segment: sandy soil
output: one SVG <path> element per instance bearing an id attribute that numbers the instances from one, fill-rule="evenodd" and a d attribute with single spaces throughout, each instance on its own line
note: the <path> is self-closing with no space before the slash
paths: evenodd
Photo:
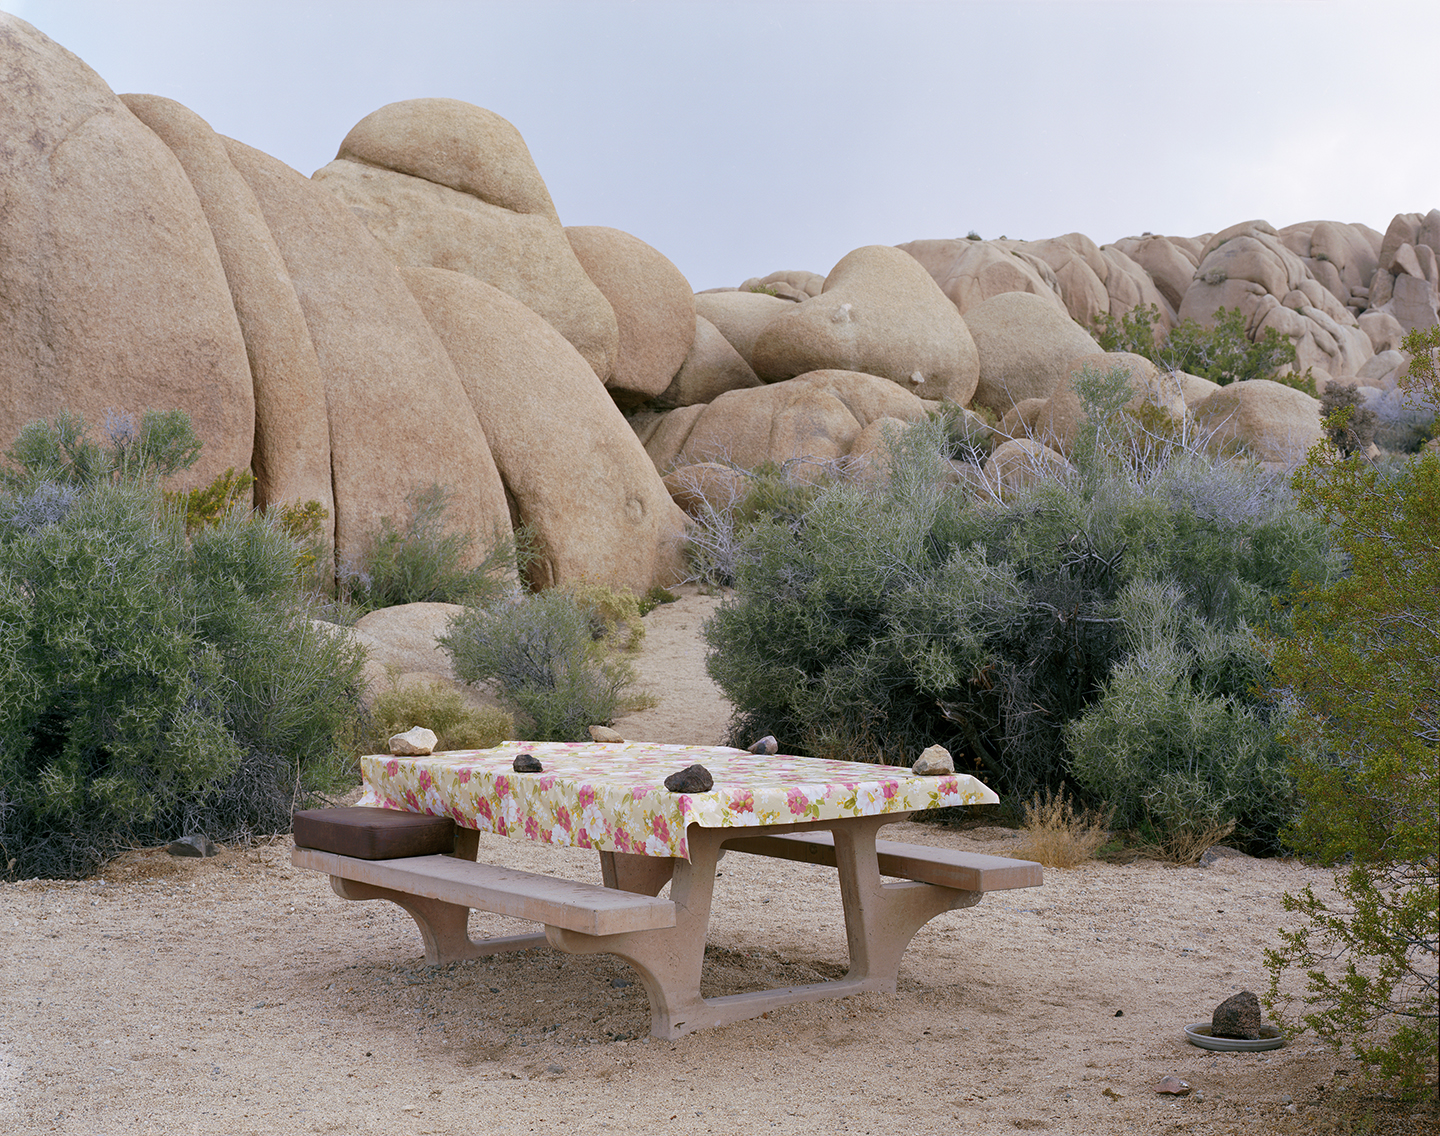
<path id="1" fill-rule="evenodd" d="M 1325 891 L 1330 875 L 1297 863 L 1228 859 L 1206 869 L 1139 863 L 1047 870 L 1043 888 L 995 895 L 924 927 L 905 956 L 898 993 L 792 1006 L 755 1020 L 665 1043 L 648 1039 L 648 1002 L 627 966 L 610 956 L 580 958 L 539 951 L 428 969 L 410 918 L 390 904 L 342 902 L 319 876 L 288 866 L 288 839 L 203 860 L 175 860 L 159 850 L 130 853 L 88 882 L 27 881 L 0 887 L 0 1131 L 23 1133 L 630 1133 L 684 1129 L 707 1133 L 929 1133 L 1316 1132 L 1359 1068 L 1304 1040 L 1265 1054 L 1215 1054 L 1189 1046 L 1181 1031 L 1235 991 L 1264 987 L 1262 952 L 1284 919 L 1279 895 L 1309 883 Z M 838 977 L 846 959 L 838 893 L 831 871 L 733 854 L 720 866 L 707 994 Z M 662 703 L 617 725 L 626 736 L 644 740 L 719 741 L 729 711 L 704 675 L 699 624 L 716 601 L 694 593 L 651 614 L 641 673 Z M 486 837 L 480 853 L 522 868 L 600 882 L 592 855 Z M 1019 836 L 999 828 L 952 829 L 909 823 L 887 830 L 895 838 L 1002 854 Z M 1184 1077 L 1197 1091 L 1180 1100 L 1151 1091 L 1165 1073 Z M 471 935 L 514 932 L 504 920 L 476 912 Z"/>

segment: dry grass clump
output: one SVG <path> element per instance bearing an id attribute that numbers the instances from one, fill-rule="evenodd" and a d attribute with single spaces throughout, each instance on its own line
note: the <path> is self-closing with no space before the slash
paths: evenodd
<path id="1" fill-rule="evenodd" d="M 1062 790 L 1057 792 L 1047 789 L 1043 797 L 1038 792 L 1024 805 L 1023 842 L 1010 854 L 1016 857 L 1036 861 L 1047 867 L 1074 867 L 1092 858 L 1097 850 L 1109 839 L 1109 815 L 1096 810 L 1077 810 Z"/>
<path id="2" fill-rule="evenodd" d="M 388 753 L 390 736 L 420 725 L 437 734 L 437 751 L 490 748 L 516 736 L 514 717 L 507 711 L 496 708 L 476 708 L 466 703 L 459 693 L 438 683 L 422 683 L 400 688 L 393 688 L 376 696 L 369 708 L 368 728 L 362 741 L 362 753 Z"/>
<path id="3" fill-rule="evenodd" d="M 1234 831 L 1236 825 L 1233 820 L 1223 824 L 1205 824 L 1192 828 L 1176 829 L 1157 842 L 1142 844 L 1137 847 L 1138 854 L 1157 860 L 1183 866 L 1196 864 L 1205 852 L 1222 841 Z"/>

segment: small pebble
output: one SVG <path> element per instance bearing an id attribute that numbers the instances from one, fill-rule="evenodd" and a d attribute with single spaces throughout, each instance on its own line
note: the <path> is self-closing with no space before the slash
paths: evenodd
<path id="1" fill-rule="evenodd" d="M 515 772 L 526 773 L 537 773 L 543 771 L 542 763 L 531 753 L 520 753 L 513 759 L 512 767 Z"/>
<path id="2" fill-rule="evenodd" d="M 1165 1075 L 1154 1087 L 1155 1093 L 1182 1096 L 1191 1093 L 1191 1087 L 1189 1083 L 1173 1075 Z"/>
<path id="3" fill-rule="evenodd" d="M 714 787 L 713 775 L 702 765 L 694 764 L 665 778 L 664 783 L 666 789 L 674 793 L 698 793 L 710 791 Z"/>
<path id="4" fill-rule="evenodd" d="M 752 743 L 748 748 L 748 752 L 755 754 L 768 755 L 775 755 L 778 751 L 778 743 L 775 737 L 771 735 L 767 735 Z"/>

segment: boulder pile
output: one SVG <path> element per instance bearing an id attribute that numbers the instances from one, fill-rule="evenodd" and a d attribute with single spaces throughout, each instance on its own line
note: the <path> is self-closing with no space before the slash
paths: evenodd
<path id="1" fill-rule="evenodd" d="M 1440 322 L 1440 210 L 1397 215 L 1386 230 L 1319 220 L 1277 229 L 1258 219 L 1192 238 L 1144 234 L 1101 246 L 1078 232 L 1045 240 L 930 240 L 852 250 L 826 273 L 788 269 L 698 294 L 662 252 L 615 228 L 564 226 L 519 131 L 491 111 L 449 99 L 415 99 L 378 108 L 341 139 L 335 160 L 308 177 L 212 128 L 187 108 L 157 95 L 116 95 L 83 62 L 15 16 L 0 12 L 0 134 L 18 140 L 0 171 L 0 447 L 27 422 L 69 409 L 98 424 L 111 411 L 183 408 L 206 444 L 190 483 L 203 485 L 230 467 L 254 472 L 256 506 L 319 501 L 336 554 L 353 556 L 416 489 L 449 487 L 452 524 L 477 535 L 476 552 L 524 525 L 539 545 L 532 578 L 539 587 L 583 579 L 637 592 L 680 575 L 686 513 L 713 492 L 735 493 L 734 471 L 766 463 L 879 468 L 889 434 L 946 404 L 983 414 L 1007 437 L 984 476 L 996 485 L 1038 468 L 1063 468 L 1081 410 L 1070 379 L 1085 363 L 1126 367 L 1135 396 L 1234 440 L 1265 461 L 1291 461 L 1320 431 L 1317 399 L 1261 379 L 1220 388 L 1194 376 L 1160 374 L 1140 356 L 1105 357 L 1092 333 L 1097 320 L 1153 304 L 1158 336 L 1186 318 L 1212 324 L 1219 308 L 1239 308 L 1252 339 L 1273 328 L 1295 345 L 1301 372 L 1360 385 L 1390 425 L 1404 333 Z"/>

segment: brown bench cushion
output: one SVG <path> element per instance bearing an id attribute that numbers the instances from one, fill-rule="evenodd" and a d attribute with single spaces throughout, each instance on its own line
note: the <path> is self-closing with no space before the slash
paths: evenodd
<path id="1" fill-rule="evenodd" d="M 455 846 L 455 823 L 452 818 L 359 806 L 298 811 L 293 816 L 293 834 L 296 845 L 360 859 L 373 860 L 452 853 Z"/>

